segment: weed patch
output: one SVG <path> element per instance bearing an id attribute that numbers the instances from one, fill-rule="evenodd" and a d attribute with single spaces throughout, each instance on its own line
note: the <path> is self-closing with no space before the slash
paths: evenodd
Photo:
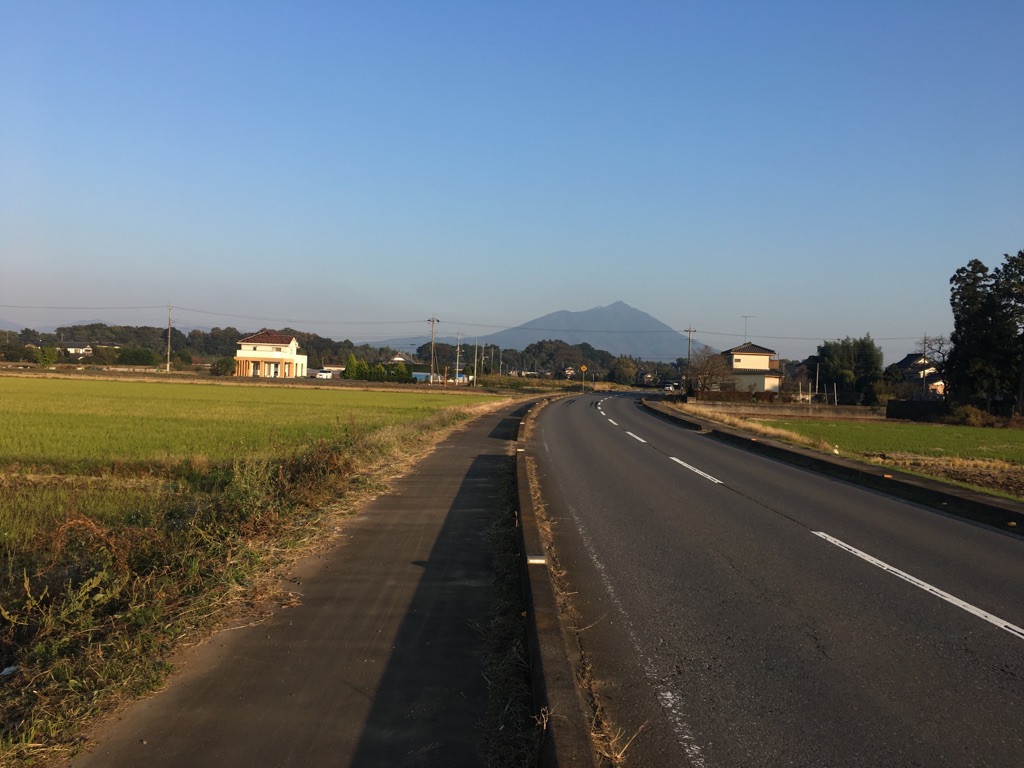
<path id="1" fill-rule="evenodd" d="M 485 672 L 489 690 L 485 751 L 487 768 L 530 768 L 538 765 L 543 732 L 533 708 L 527 636 L 526 613 L 522 590 L 521 559 L 515 509 L 513 503 L 514 459 L 510 458 L 504 472 L 503 495 L 499 502 L 499 511 L 489 537 L 494 553 L 496 604 L 490 623 L 486 629 L 487 653 Z"/>

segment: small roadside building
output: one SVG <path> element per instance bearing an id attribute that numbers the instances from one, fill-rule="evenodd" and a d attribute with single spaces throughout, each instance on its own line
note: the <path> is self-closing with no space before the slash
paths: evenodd
<path id="1" fill-rule="evenodd" d="M 736 390 L 755 392 L 779 392 L 782 378 L 779 361 L 775 356 L 775 351 L 750 342 L 741 345 L 725 351 L 721 353 L 729 367 L 729 376 L 736 384 Z"/>
<path id="2" fill-rule="evenodd" d="M 298 342 L 294 336 L 270 331 L 262 331 L 238 341 L 239 348 L 235 358 L 235 376 L 241 377 L 300 378 L 307 376 L 307 356 L 298 354 Z"/>

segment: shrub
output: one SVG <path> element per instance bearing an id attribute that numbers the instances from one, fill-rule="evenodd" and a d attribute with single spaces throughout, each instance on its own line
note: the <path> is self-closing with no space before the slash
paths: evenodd
<path id="1" fill-rule="evenodd" d="M 118 357 L 118 363 L 122 365 L 145 366 L 155 366 L 159 362 L 156 354 L 152 349 L 136 347 L 138 348 L 128 348 L 122 349 Z"/>
<path id="2" fill-rule="evenodd" d="M 979 427 L 993 427 L 997 425 L 998 419 L 985 411 L 974 406 L 968 405 L 954 407 L 946 420 L 947 423 L 966 426 Z"/>
<path id="3" fill-rule="evenodd" d="M 235 367 L 235 362 L 233 358 L 229 357 L 222 357 L 213 362 L 210 367 L 210 373 L 214 376 L 230 376 L 234 375 Z"/>

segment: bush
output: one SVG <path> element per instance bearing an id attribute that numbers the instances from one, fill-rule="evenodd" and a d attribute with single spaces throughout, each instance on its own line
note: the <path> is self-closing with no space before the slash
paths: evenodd
<path id="1" fill-rule="evenodd" d="M 212 376 L 230 376 L 234 375 L 235 369 L 235 363 L 234 358 L 228 357 L 222 357 L 213 362 L 210 367 L 210 372 Z"/>
<path id="2" fill-rule="evenodd" d="M 977 427 L 992 427 L 997 426 L 999 420 L 994 416 L 979 408 L 969 405 L 954 407 L 945 421 L 950 424 Z"/>
<path id="3" fill-rule="evenodd" d="M 127 348 L 122 349 L 118 357 L 118 363 L 122 365 L 139 366 L 155 366 L 159 362 L 156 354 L 153 350 L 146 348 Z"/>

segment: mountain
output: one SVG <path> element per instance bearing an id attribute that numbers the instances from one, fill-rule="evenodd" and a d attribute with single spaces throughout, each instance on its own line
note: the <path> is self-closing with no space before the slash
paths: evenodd
<path id="1" fill-rule="evenodd" d="M 477 338 L 463 337 L 463 342 L 497 345 L 504 349 L 523 349 L 533 343 L 544 340 L 560 340 L 570 344 L 589 343 L 592 347 L 618 355 L 626 355 L 652 361 L 656 360 L 670 362 L 687 355 L 687 338 L 652 316 L 620 301 L 610 305 L 577 312 L 564 310 L 551 313 L 515 327 Z M 419 345 L 430 342 L 429 335 L 374 341 L 371 346 L 387 346 L 400 350 L 415 350 Z M 438 336 L 435 341 L 451 344 L 456 344 L 456 337 Z M 698 342 L 693 342 L 693 351 L 703 346 Z"/>
<path id="2" fill-rule="evenodd" d="M 627 355 L 647 360 L 673 361 L 687 355 L 687 338 L 652 316 L 620 301 L 610 305 L 577 312 L 563 310 L 546 315 L 513 328 L 480 338 L 481 343 L 496 344 L 503 348 L 522 349 L 532 343 L 547 339 L 564 341 L 570 344 L 588 343 L 595 348 L 605 350 L 616 355 Z"/>

